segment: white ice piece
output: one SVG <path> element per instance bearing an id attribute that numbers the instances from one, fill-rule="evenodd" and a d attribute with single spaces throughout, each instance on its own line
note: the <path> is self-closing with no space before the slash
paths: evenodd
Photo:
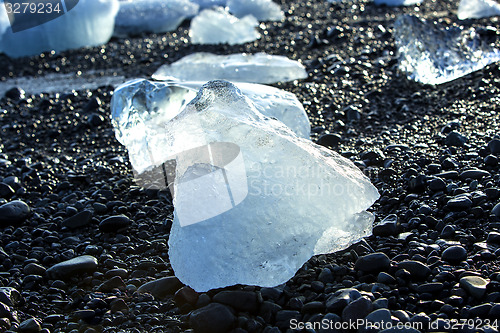
<path id="1" fill-rule="evenodd" d="M 9 17 L 8 17 L 5 6 L 4 5 L 0 5 L 0 38 L 1 40 L 1 36 L 10 25 Z"/>
<path id="2" fill-rule="evenodd" d="M 53 50 L 57 52 L 66 50 L 79 48 L 87 46 L 94 46 L 107 43 L 113 34 L 115 17 L 119 8 L 118 0 L 80 0 L 75 7 L 63 15 L 38 26 L 25 30 L 13 33 L 11 27 L 7 28 L 0 41 L 0 49 L 11 57 L 18 57 L 34 55 L 47 51 Z"/>
<path id="3" fill-rule="evenodd" d="M 271 0 L 227 0 L 227 7 L 229 12 L 238 17 L 243 17 L 247 15 L 253 15 L 257 20 L 262 21 L 280 21 L 284 19 L 284 14 L 279 5 Z"/>
<path id="4" fill-rule="evenodd" d="M 459 20 L 485 18 L 483 17 L 500 16 L 500 4 L 493 0 L 461 0 L 459 4 L 457 15 Z"/>
<path id="5" fill-rule="evenodd" d="M 192 44 L 221 44 L 226 43 L 231 45 L 242 44 L 253 41 L 259 38 L 260 34 L 255 29 L 259 24 L 256 18 L 251 15 L 248 15 L 240 19 L 230 14 L 220 6 L 213 9 L 206 9 L 200 12 L 197 16 L 192 19 L 189 33 Z"/>
<path id="6" fill-rule="evenodd" d="M 397 6 L 409 6 L 419 4 L 423 2 L 423 0 L 374 0 L 374 3 L 377 5 Z"/>
<path id="7" fill-rule="evenodd" d="M 362 238 L 371 235 L 373 216 L 365 211 L 379 198 L 378 191 L 352 162 L 329 150 L 297 136 L 279 121 L 266 117 L 259 112 L 250 99 L 245 97 L 235 86 L 226 81 L 212 81 L 202 87 L 197 96 L 182 112 L 164 126 L 164 130 L 172 139 L 162 147 L 164 151 L 174 155 L 191 148 L 192 140 L 202 135 L 206 142 L 233 143 L 239 147 L 244 163 L 244 170 L 225 170 L 231 176 L 239 180 L 243 174 L 247 180 L 239 184 L 230 184 L 233 189 L 248 186 L 247 196 L 238 204 L 219 209 L 224 212 L 203 221 L 183 226 L 178 211 L 184 209 L 195 215 L 203 215 L 207 208 L 192 198 L 179 184 L 192 178 L 193 160 L 187 164 L 181 159 L 177 159 L 174 204 L 174 220 L 169 239 L 169 257 L 173 270 L 179 279 L 199 292 L 239 284 L 245 284 L 271 287 L 284 283 L 313 255 L 341 250 Z M 224 187 L 213 186 L 213 196 L 225 198 L 228 190 Z M 207 183 L 201 189 L 208 188 Z"/>
<path id="8" fill-rule="evenodd" d="M 428 22 L 412 15 L 401 15 L 394 24 L 394 34 L 399 56 L 399 68 L 411 79 L 426 84 L 438 85 L 456 79 L 473 72 L 479 70 L 492 63 L 500 61 L 500 51 L 481 39 L 475 28 L 465 29 L 461 27 L 443 27 L 434 22 Z"/>
<path id="9" fill-rule="evenodd" d="M 128 148 L 130 161 L 137 174 L 141 174 L 158 166 L 171 158 L 162 148 L 172 139 L 164 130 L 165 125 L 184 110 L 185 106 L 195 97 L 197 92 L 205 82 L 157 82 L 140 79 L 136 79 L 125 83 L 117 88 L 114 93 L 111 104 L 112 122 L 114 126 L 117 139 Z M 306 112 L 294 94 L 273 87 L 248 83 L 236 83 L 244 95 L 251 99 L 260 112 L 266 116 L 275 118 L 281 121 L 299 136 L 308 139 L 310 135 L 310 124 Z M 193 148 L 204 145 L 204 141 L 199 143 L 195 137 Z"/>
<path id="10" fill-rule="evenodd" d="M 274 55 L 270 55 L 265 53 L 247 54 L 243 53 L 227 55 L 219 55 L 203 52 L 188 55 L 174 63 L 161 66 L 153 75 L 153 78 L 160 80 L 171 79 L 173 78 L 184 81 L 190 80 L 199 81 L 208 81 L 218 79 L 227 80 L 233 82 L 245 82 L 269 84 L 280 82 L 286 82 L 298 79 L 303 79 L 307 77 L 307 73 L 303 65 L 297 61 L 288 58 L 284 56 Z"/>
<path id="11" fill-rule="evenodd" d="M 120 1 L 120 8 L 115 20 L 115 35 L 122 36 L 120 35 L 135 34 L 143 32 L 161 33 L 175 30 L 185 19 L 195 16 L 198 12 L 200 6 L 188 0 L 130 0 L 128 1 Z"/>

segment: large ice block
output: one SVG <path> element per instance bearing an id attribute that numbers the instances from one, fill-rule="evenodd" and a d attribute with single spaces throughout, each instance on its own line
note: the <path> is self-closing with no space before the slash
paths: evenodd
<path id="1" fill-rule="evenodd" d="M 53 50 L 57 52 L 60 51 L 104 44 L 111 38 L 113 32 L 115 17 L 118 11 L 118 0 L 80 0 L 73 8 L 63 15 L 41 25 L 25 30 L 13 33 L 11 28 L 9 27 L 2 36 L 0 42 L 0 49 L 11 57 L 18 57 L 34 55 L 47 51 Z"/>
<path id="2" fill-rule="evenodd" d="M 221 44 L 226 43 L 231 45 L 242 44 L 253 41 L 259 38 L 260 34 L 255 29 L 259 24 L 256 18 L 251 15 L 248 15 L 240 19 L 230 14 L 222 8 L 218 7 L 214 9 L 206 9 L 200 12 L 196 17 L 192 19 L 189 33 L 192 44 Z"/>
<path id="3" fill-rule="evenodd" d="M 174 220 L 169 239 L 169 255 L 171 266 L 179 279 L 199 292 L 237 284 L 245 284 L 271 287 L 284 283 L 313 255 L 341 250 L 371 233 L 373 216 L 365 211 L 379 198 L 377 190 L 352 162 L 329 150 L 296 136 L 279 121 L 264 116 L 255 107 L 253 102 L 227 81 L 212 81 L 202 87 L 197 96 L 182 112 L 164 126 L 164 130 L 172 139 L 162 149 L 169 154 L 180 156 L 183 152 L 201 144 L 230 143 L 238 146 L 243 163 L 236 167 L 211 168 L 188 158 L 176 158 L 176 165 L 174 207 Z M 215 212 L 214 217 L 188 224 L 178 212 L 184 210 L 195 216 L 206 214 L 207 209 Z M 230 163 L 239 156 L 234 152 L 225 157 L 226 150 L 212 149 L 212 160 Z M 210 198 L 222 198 L 211 202 L 208 208 L 204 202 L 195 201 L 189 191 L 209 191 Z M 197 180 L 203 184 L 185 187 L 183 183 Z M 218 173 L 201 181 L 200 178 L 214 172 Z"/>
<path id="4" fill-rule="evenodd" d="M 187 104 L 195 97 L 197 92 L 205 82 L 157 82 L 140 79 L 127 82 L 116 89 L 113 96 L 111 105 L 112 119 L 118 141 L 127 146 L 131 163 L 135 171 L 140 174 L 153 168 L 159 166 L 170 158 L 169 154 L 164 154 L 163 146 L 173 139 L 164 130 L 165 125 L 183 111 Z M 266 116 L 275 118 L 281 121 L 299 136 L 308 139 L 310 135 L 310 125 L 307 115 L 302 106 L 294 94 L 273 87 L 247 83 L 236 83 L 239 88 L 254 104 L 257 109 Z"/>
<path id="5" fill-rule="evenodd" d="M 424 1 L 422 0 L 374 0 L 374 3 L 377 5 L 397 6 L 407 6 L 419 4 Z"/>
<path id="6" fill-rule="evenodd" d="M 459 4 L 457 15 L 458 19 L 462 20 L 469 19 L 477 19 L 487 17 L 496 16 L 500 16 L 500 4 L 493 0 L 461 0 Z"/>
<path id="7" fill-rule="evenodd" d="M 271 0 L 227 0 L 227 7 L 229 12 L 238 17 L 243 17 L 247 15 L 253 15 L 257 20 L 262 21 L 280 21 L 284 18 L 284 14 L 279 5 Z"/>
<path id="8" fill-rule="evenodd" d="M 195 4 L 188 0 L 130 0 L 126 1 L 120 1 L 120 8 L 115 20 L 115 35 L 122 35 L 135 34 L 143 32 L 161 33 L 174 30 L 187 18 L 193 17 L 198 13 L 199 5 Z"/>
<path id="9" fill-rule="evenodd" d="M 399 68 L 411 79 L 423 83 L 437 85 L 453 80 L 483 68 L 489 64 L 500 60 L 500 52 L 496 49 L 481 39 L 474 28 L 465 29 L 461 27 L 442 27 L 434 22 L 429 22 L 411 15 L 403 15 L 398 18 L 394 25 L 394 34 L 399 54 Z"/>
<path id="10" fill-rule="evenodd" d="M 153 74 L 153 78 L 160 80 L 170 79 L 174 78 L 179 80 L 208 81 L 218 79 L 222 79 L 230 81 L 271 84 L 272 83 L 292 81 L 298 79 L 303 79 L 307 77 L 307 73 L 303 65 L 297 61 L 291 60 L 284 56 L 274 55 L 269 55 L 265 53 L 249 54 L 244 53 L 227 55 L 216 55 L 212 53 L 201 52 L 191 54 L 169 65 L 163 65 Z"/>

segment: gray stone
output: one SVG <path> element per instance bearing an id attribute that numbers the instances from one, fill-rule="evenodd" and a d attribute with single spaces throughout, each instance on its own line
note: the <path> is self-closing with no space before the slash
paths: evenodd
<path id="1" fill-rule="evenodd" d="M 498 232 L 490 232 L 488 235 L 487 239 L 487 243 L 490 244 L 500 244 L 500 233 Z"/>
<path id="2" fill-rule="evenodd" d="M 379 224 L 374 226 L 373 231 L 373 235 L 376 236 L 380 236 L 384 237 L 388 236 L 395 235 L 397 234 L 398 220 L 398 216 L 395 214 L 390 214 L 382 220 Z"/>
<path id="3" fill-rule="evenodd" d="M 386 270 L 390 267 L 390 260 L 386 254 L 381 252 L 377 252 L 379 253 L 374 253 L 359 257 L 355 264 L 355 269 L 367 272 L 378 272 Z"/>
<path id="4" fill-rule="evenodd" d="M 55 279 L 62 279 L 62 280 L 77 276 L 84 273 L 90 274 L 94 272 L 97 268 L 98 262 L 96 258 L 88 255 L 84 255 L 56 264 L 48 269 L 46 273 L 50 278 Z"/>
<path id="5" fill-rule="evenodd" d="M 435 293 L 440 291 L 443 290 L 444 286 L 443 283 L 437 282 L 434 282 L 430 283 L 426 283 L 418 286 L 417 288 L 417 292 L 420 293 Z"/>
<path id="6" fill-rule="evenodd" d="M 338 290 L 334 293 L 327 299 L 326 304 L 327 310 L 331 312 L 335 312 L 344 308 L 350 303 L 355 300 L 361 297 L 361 293 L 357 289 L 351 288 L 347 288 Z"/>
<path id="7" fill-rule="evenodd" d="M 353 301 L 346 306 L 342 312 L 342 320 L 347 321 L 355 322 L 359 319 L 363 319 L 372 311 L 373 307 L 372 302 L 367 297 L 363 296 Z"/>
<path id="8" fill-rule="evenodd" d="M 468 141 L 467 137 L 466 137 L 458 132 L 454 131 L 452 131 L 446 136 L 445 140 L 445 144 L 448 146 L 462 147 Z"/>
<path id="9" fill-rule="evenodd" d="M 162 299 L 170 295 L 174 295 L 176 291 L 182 287 L 182 283 L 175 277 L 169 276 L 145 283 L 140 287 L 138 288 L 137 292 L 142 293 L 148 292 L 155 297 L 159 299 Z"/>
<path id="10" fill-rule="evenodd" d="M 385 284 L 392 284 L 396 283 L 396 279 L 391 275 L 387 273 L 383 272 L 380 272 L 377 277 L 377 282 Z"/>
<path id="11" fill-rule="evenodd" d="M 29 206 L 21 200 L 16 200 L 11 202 L 4 204 L 0 207 L 0 226 L 5 225 L 12 225 L 19 224 L 25 221 L 30 214 L 31 211 Z"/>
<path id="12" fill-rule="evenodd" d="M 28 275 L 38 275 L 42 276 L 45 274 L 46 270 L 44 267 L 38 264 L 34 263 L 29 263 L 24 267 L 23 272 Z"/>
<path id="13" fill-rule="evenodd" d="M 494 139 L 490 141 L 487 146 L 490 152 L 494 154 L 500 154 L 500 140 L 498 139 Z"/>
<path id="14" fill-rule="evenodd" d="M 0 302 L 5 304 L 8 306 L 14 306 L 20 303 L 21 301 L 21 295 L 18 290 L 12 287 L 0 287 Z"/>
<path id="15" fill-rule="evenodd" d="M 455 197 L 454 197 L 447 202 L 446 206 L 451 210 L 459 211 L 461 210 L 465 210 L 471 207 L 473 203 L 471 199 L 464 195 L 459 195 Z"/>
<path id="16" fill-rule="evenodd" d="M 110 279 L 104 282 L 98 287 L 98 291 L 105 292 L 110 292 L 114 290 L 112 289 L 118 289 L 122 291 L 126 290 L 126 286 L 124 282 L 120 276 L 115 276 Z"/>
<path id="17" fill-rule="evenodd" d="M 460 174 L 460 178 L 465 180 L 466 179 L 470 178 L 471 179 L 480 179 L 484 177 L 490 176 L 490 173 L 484 170 L 476 169 L 470 169 L 465 171 Z"/>
<path id="18" fill-rule="evenodd" d="M 42 329 L 40 324 L 37 319 L 31 318 L 26 320 L 19 324 L 19 326 L 17 330 L 18 333 L 36 333 L 41 331 Z"/>
<path id="19" fill-rule="evenodd" d="M 500 202 L 498 203 L 497 203 L 494 207 L 491 212 L 498 218 L 500 218 Z"/>
<path id="20" fill-rule="evenodd" d="M 465 276 L 460 279 L 460 286 L 464 289 L 469 292 L 469 294 L 478 299 L 480 299 L 484 296 L 486 292 L 486 288 L 489 282 L 489 281 L 481 277 L 477 276 Z"/>

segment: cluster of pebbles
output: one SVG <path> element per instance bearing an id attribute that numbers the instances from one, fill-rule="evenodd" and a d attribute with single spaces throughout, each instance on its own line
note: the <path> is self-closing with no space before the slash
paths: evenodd
<path id="1" fill-rule="evenodd" d="M 298 323 L 340 322 L 407 323 L 407 328 L 346 327 L 354 332 L 406 332 L 447 331 L 453 323 L 458 332 L 496 332 L 500 315 L 500 185 L 500 118 L 497 113 L 500 89 L 500 71 L 496 64 L 443 86 L 434 87 L 408 82 L 398 69 L 391 24 L 397 15 L 410 12 L 456 25 L 456 1 L 424 1 L 423 5 L 400 8 L 377 6 L 369 1 L 348 1 L 332 4 L 324 0 L 306 1 L 282 1 L 287 16 L 284 22 L 263 24 L 261 40 L 241 46 L 194 46 L 187 43 L 187 25 L 172 34 L 138 36 L 129 40 L 114 39 L 106 46 L 23 59 L 1 57 L 0 77 L 6 78 L 49 73 L 116 69 L 117 74 L 130 77 L 151 75 L 164 61 L 172 61 L 199 50 L 223 53 L 263 51 L 302 60 L 310 74 L 308 80 L 276 85 L 297 95 L 304 105 L 313 124 L 313 140 L 350 158 L 370 177 L 382 196 L 372 209 L 377 217 L 373 235 L 343 252 L 313 257 L 286 284 L 272 288 L 236 286 L 199 294 L 177 281 L 169 264 L 167 244 L 173 209 L 170 193 L 136 186 L 125 149 L 116 141 L 109 119 L 109 105 L 114 87 L 106 86 L 91 90 L 29 95 L 19 87 L 12 87 L 0 101 L 0 331 L 25 332 L 226 332 L 293 332 Z M 461 23 L 487 27 L 491 38 L 496 39 L 497 18 Z M 319 328 L 306 332 L 336 332 Z"/>

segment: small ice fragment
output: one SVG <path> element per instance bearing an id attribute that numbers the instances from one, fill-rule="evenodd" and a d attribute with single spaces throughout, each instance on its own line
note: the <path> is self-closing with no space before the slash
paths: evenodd
<path id="1" fill-rule="evenodd" d="M 158 166 L 168 160 L 169 156 L 165 155 L 163 147 L 173 139 L 164 132 L 165 125 L 183 111 L 187 104 L 194 98 L 204 82 L 157 82 L 141 79 L 137 79 L 125 83 L 115 90 L 111 104 L 112 121 L 118 141 L 127 146 L 131 163 L 135 171 L 139 174 Z M 254 104 L 259 111 L 266 116 L 275 118 L 281 121 L 299 136 L 308 139 L 310 135 L 310 124 L 307 116 L 301 104 L 294 94 L 269 86 L 247 83 L 236 83 L 239 88 Z"/>
<path id="2" fill-rule="evenodd" d="M 256 18 L 251 15 L 248 15 L 240 19 L 230 14 L 222 8 L 218 7 L 214 9 L 206 9 L 200 12 L 196 17 L 192 19 L 189 33 L 192 44 L 221 44 L 226 43 L 231 45 L 242 44 L 253 41 L 259 38 L 260 34 L 255 29 L 259 24 Z"/>
<path id="3" fill-rule="evenodd" d="M 438 85 L 461 77 L 470 73 L 481 69 L 490 64 L 500 60 L 500 52 L 482 40 L 474 28 L 466 29 L 459 27 L 443 28 L 433 21 L 432 23 L 410 15 L 403 15 L 398 18 L 394 25 L 394 33 L 399 55 L 399 68 L 407 74 L 408 78 L 425 84 Z"/>
<path id="4" fill-rule="evenodd" d="M 115 35 L 122 36 L 120 35 L 135 34 L 143 32 L 161 33 L 174 30 L 187 18 L 193 17 L 198 13 L 199 5 L 193 3 L 188 0 L 129 0 L 127 1 L 120 1 L 120 8 L 115 20 Z"/>
<path id="5" fill-rule="evenodd" d="M 87 46 L 95 46 L 107 43 L 111 37 L 113 33 L 115 18 L 119 8 L 118 0 L 79 0 L 77 4 L 72 9 L 60 16 L 52 20 L 32 28 L 14 33 L 10 26 L 1 37 L 0 44 L 0 49 L 11 57 L 18 57 L 35 55 L 47 51 L 53 50 L 57 52 L 71 49 L 75 49 Z"/>
<path id="6" fill-rule="evenodd" d="M 227 7 L 230 13 L 240 18 L 249 15 L 253 15 L 257 20 L 262 21 L 280 21 L 284 18 L 284 14 L 279 5 L 271 0 L 227 0 Z"/>
<path id="7" fill-rule="evenodd" d="M 200 6 L 200 10 L 218 6 L 223 7 L 226 5 L 227 0 L 189 0 L 192 2 L 199 5 Z"/>
<path id="8" fill-rule="evenodd" d="M 485 18 L 483 17 L 500 16 L 500 4 L 493 0 L 461 0 L 459 4 L 457 15 L 459 20 Z"/>
<path id="9" fill-rule="evenodd" d="M 287 282 L 312 255 L 338 251 L 371 234 L 373 217 L 367 210 L 379 196 L 378 191 L 352 162 L 329 150 L 296 136 L 278 121 L 264 117 L 246 97 L 233 85 L 226 81 L 211 81 L 202 87 L 197 96 L 178 116 L 165 124 L 164 130 L 173 139 L 162 147 L 167 154 L 179 156 L 185 150 L 186 140 L 191 140 L 193 131 L 202 136 L 211 148 L 213 160 L 224 160 L 229 164 L 240 156 L 243 163 L 237 163 L 237 167 L 223 167 L 213 171 L 218 173 L 189 186 L 182 185 L 193 179 L 192 160 L 176 159 L 174 209 L 174 220 L 169 239 L 169 258 L 176 277 L 199 292 L 239 284 L 245 284 L 271 287 Z M 192 216 L 203 216 L 209 208 L 214 217 L 188 224 L 178 211 L 189 211 Z M 238 146 L 240 154 L 225 156 L 226 150 L 216 150 L 212 143 L 230 143 Z M 222 199 L 208 202 L 193 200 L 192 190 L 202 193 L 209 190 L 212 198 Z M 223 169 L 228 177 L 220 177 Z M 238 200 L 232 199 L 235 192 Z"/>
<path id="10" fill-rule="evenodd" d="M 292 81 L 298 79 L 303 79 L 307 77 L 307 73 L 303 65 L 284 56 L 274 55 L 269 55 L 265 53 L 249 54 L 244 53 L 227 55 L 217 55 L 210 53 L 201 52 L 191 54 L 169 65 L 162 65 L 153 75 L 153 79 L 162 80 L 174 78 L 179 80 L 208 81 L 218 79 L 222 79 L 230 81 L 272 84 L 272 83 Z"/>
<path id="11" fill-rule="evenodd" d="M 374 0 L 374 3 L 377 5 L 397 6 L 409 6 L 419 4 L 424 1 L 422 0 Z"/>

